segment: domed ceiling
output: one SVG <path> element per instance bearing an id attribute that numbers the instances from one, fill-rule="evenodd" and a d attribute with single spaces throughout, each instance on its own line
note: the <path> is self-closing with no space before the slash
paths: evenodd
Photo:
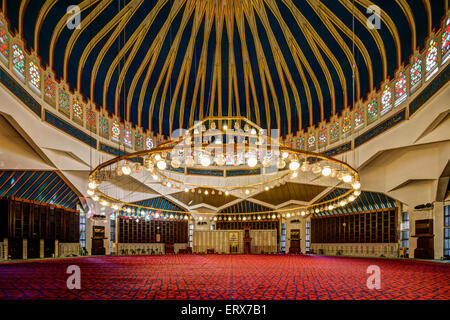
<path id="1" fill-rule="evenodd" d="M 266 128 L 280 128 L 281 134 L 294 133 L 304 128 L 328 119 L 356 100 L 363 99 L 387 77 L 392 78 L 396 69 L 407 61 L 416 48 L 423 48 L 426 36 L 439 26 L 448 4 L 446 0 L 335 0 L 331 1 L 319 0 L 245 0 L 87 0 L 83 1 L 43 0 L 2 0 L 2 10 L 10 22 L 12 31 L 25 40 L 27 48 L 40 56 L 43 64 L 55 70 L 56 76 L 68 82 L 73 90 L 78 91 L 112 114 L 157 133 L 168 135 L 173 129 L 190 127 L 194 121 L 207 116 L 242 115 Z M 81 22 L 78 28 L 67 28 L 67 7 L 77 4 L 81 11 Z M 380 7 L 381 19 L 380 29 L 369 29 L 367 7 L 375 4 Z M 353 56 L 355 61 L 354 92 L 352 85 L 352 66 Z"/>

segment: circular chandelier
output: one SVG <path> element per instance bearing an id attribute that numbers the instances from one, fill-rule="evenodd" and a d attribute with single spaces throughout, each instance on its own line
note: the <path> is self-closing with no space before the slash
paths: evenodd
<path id="1" fill-rule="evenodd" d="M 317 203 L 288 208 L 271 210 L 260 212 L 241 212 L 227 216 L 228 220 L 260 218 L 274 219 L 284 216 L 299 215 L 304 216 L 344 206 L 353 201 L 360 195 L 361 185 L 357 171 L 346 163 L 322 154 L 293 149 L 278 139 L 278 129 L 269 133 L 244 117 L 209 117 L 198 122 L 189 130 L 179 130 L 172 139 L 152 149 L 122 155 L 100 164 L 90 173 L 87 193 L 94 200 L 115 210 L 120 210 L 125 215 L 153 218 L 161 218 L 161 213 L 166 213 L 165 218 L 176 218 L 188 219 L 193 214 L 219 215 L 217 212 L 192 212 L 155 208 L 126 201 L 122 197 L 114 196 L 110 189 L 103 186 L 108 182 L 122 176 L 130 176 L 144 183 L 149 182 L 159 184 L 163 187 L 188 193 L 196 193 L 212 196 L 228 196 L 232 194 L 247 196 L 272 189 L 298 177 L 308 175 L 313 179 L 322 178 L 334 187 L 340 186 L 349 190 L 339 196 Z M 222 217 L 214 217 L 214 222 Z"/>

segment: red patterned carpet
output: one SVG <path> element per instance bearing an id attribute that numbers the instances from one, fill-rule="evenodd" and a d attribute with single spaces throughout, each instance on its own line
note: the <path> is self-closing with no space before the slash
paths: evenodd
<path id="1" fill-rule="evenodd" d="M 277 300 L 292 299 L 408 299 L 450 299 L 450 264 L 395 260 L 312 256 L 268 255 L 170 255 L 166 256 L 151 256 L 93 257 L 53 260 L 32 261 L 20 263 L 0 263 L 0 299 L 170 299 L 273 299 Z M 66 288 L 66 281 L 69 276 L 66 272 L 67 267 L 74 264 L 81 268 L 81 290 L 70 290 Z M 365 284 L 369 275 L 366 272 L 368 265 L 378 265 L 381 270 L 381 290 L 369 290 Z"/>

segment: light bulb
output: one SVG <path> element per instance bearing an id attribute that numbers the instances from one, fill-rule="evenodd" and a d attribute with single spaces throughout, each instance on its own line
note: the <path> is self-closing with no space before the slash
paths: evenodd
<path id="1" fill-rule="evenodd" d="M 350 198 L 348 198 L 350 202 L 352 202 L 356 199 L 355 198 L 352 194 L 351 196 L 348 197 Z"/>
<path id="2" fill-rule="evenodd" d="M 300 167 L 300 163 L 296 160 L 292 160 L 289 165 L 289 169 L 293 171 L 295 171 Z"/>
<path id="3" fill-rule="evenodd" d="M 93 181 L 91 181 L 88 183 L 88 187 L 93 190 L 94 189 L 96 189 L 97 185 L 97 183 Z"/>
<path id="4" fill-rule="evenodd" d="M 334 206 L 333 205 L 329 205 L 328 210 L 333 210 L 334 208 Z"/>
<path id="5" fill-rule="evenodd" d="M 276 217 L 274 213 L 272 216 L 272 219 L 275 219 Z"/>
<path id="6" fill-rule="evenodd" d="M 222 128 L 223 130 L 227 130 L 228 128 L 226 124 L 224 124 Z"/>
<path id="7" fill-rule="evenodd" d="M 206 167 L 210 165 L 211 164 L 211 160 L 209 156 L 204 155 L 204 156 L 201 157 L 200 162 L 202 166 Z"/>
<path id="8" fill-rule="evenodd" d="M 284 159 L 288 158 L 289 154 L 289 153 L 285 151 L 285 152 L 282 153 L 282 158 Z"/>
<path id="9" fill-rule="evenodd" d="M 204 194 L 207 195 L 209 194 L 208 190 L 205 190 Z"/>
<path id="10" fill-rule="evenodd" d="M 250 192 L 247 188 L 245 191 L 245 195 L 246 193 L 248 195 Z"/>
<path id="11" fill-rule="evenodd" d="M 225 194 L 227 197 L 229 195 L 229 191 L 226 191 Z"/>
<path id="12" fill-rule="evenodd" d="M 167 166 L 166 162 L 163 160 L 159 160 L 157 163 L 157 165 L 158 169 L 163 170 L 165 170 Z"/>
<path id="13" fill-rule="evenodd" d="M 287 213 L 286 216 L 288 218 L 290 218 L 291 214 L 289 213 Z"/>
<path id="14" fill-rule="evenodd" d="M 167 184 L 167 188 L 168 186 L 169 188 L 173 186 L 172 185 L 171 182 L 168 182 Z"/>
<path id="15" fill-rule="evenodd" d="M 244 221 L 248 220 L 247 219 L 244 215 L 243 220 Z"/>
<path id="16" fill-rule="evenodd" d="M 264 191 L 268 191 L 269 189 L 269 187 L 267 185 L 264 189 L 266 190 Z"/>
<path id="17" fill-rule="evenodd" d="M 359 181 L 356 182 L 352 185 L 353 189 L 358 190 L 361 188 L 361 185 Z"/>
<path id="18" fill-rule="evenodd" d="M 350 183 L 352 180 L 352 176 L 347 174 L 348 175 L 344 175 L 342 179 L 343 179 L 343 182 L 348 183 Z"/>
<path id="19" fill-rule="evenodd" d="M 299 175 L 298 174 L 297 172 L 293 172 L 293 175 L 292 173 L 291 178 L 295 178 Z"/>
<path id="20" fill-rule="evenodd" d="M 332 170 L 331 169 L 331 168 L 327 166 L 323 168 L 322 171 L 322 175 L 326 177 L 330 175 Z"/>
<path id="21" fill-rule="evenodd" d="M 339 203 L 340 206 L 345 206 L 346 204 L 347 203 L 343 200 L 342 199 Z"/>
<path id="22" fill-rule="evenodd" d="M 157 161 L 161 160 L 161 158 L 160 154 L 156 154 L 154 158 L 155 158 L 156 162 Z"/>
<path id="23" fill-rule="evenodd" d="M 302 211 L 301 214 L 303 216 L 305 216 L 305 211 Z"/>
<path id="24" fill-rule="evenodd" d="M 249 157 L 247 162 L 250 167 L 252 167 L 256 166 L 257 162 L 257 158 L 255 156 L 251 156 Z"/>
<path id="25" fill-rule="evenodd" d="M 187 188 L 184 189 L 185 192 L 189 192 L 189 189 Z"/>
<path id="26" fill-rule="evenodd" d="M 90 196 L 94 195 L 94 191 L 89 189 L 87 190 L 87 194 Z"/>
<path id="27" fill-rule="evenodd" d="M 122 173 L 126 175 L 132 174 L 131 173 L 131 168 L 127 165 L 126 165 L 122 167 Z"/>
<path id="28" fill-rule="evenodd" d="M 98 201 L 99 199 L 100 198 L 96 195 L 95 194 L 92 198 L 94 201 Z"/>
<path id="29" fill-rule="evenodd" d="M 355 192 L 354 190 L 354 195 L 357 196 L 358 196 L 362 193 L 361 192 L 360 190 L 356 190 Z"/>
<path id="30" fill-rule="evenodd" d="M 131 213 L 131 208 L 127 208 L 126 212 L 129 213 Z"/>
<path id="31" fill-rule="evenodd" d="M 251 131 L 251 132 L 252 135 L 256 135 L 257 131 L 256 133 L 256 129 L 252 128 Z"/>
<path id="32" fill-rule="evenodd" d="M 222 166 L 225 165 L 226 160 L 224 156 L 221 154 L 219 155 L 217 155 L 214 160 L 218 166 Z"/>

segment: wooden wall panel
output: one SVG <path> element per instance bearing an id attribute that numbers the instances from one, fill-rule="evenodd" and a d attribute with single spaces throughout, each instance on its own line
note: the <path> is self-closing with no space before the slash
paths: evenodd
<path id="1" fill-rule="evenodd" d="M 311 243 L 397 243 L 397 231 L 398 227 L 397 218 L 397 207 L 388 209 L 350 214 L 340 216 L 322 217 L 311 218 Z"/>

